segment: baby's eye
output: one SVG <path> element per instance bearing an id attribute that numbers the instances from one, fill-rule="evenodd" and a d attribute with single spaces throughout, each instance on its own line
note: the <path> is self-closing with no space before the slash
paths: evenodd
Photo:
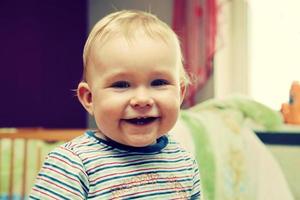
<path id="1" fill-rule="evenodd" d="M 151 82 L 151 86 L 161 86 L 169 84 L 170 83 L 166 80 L 162 79 L 156 79 Z"/>
<path id="2" fill-rule="evenodd" d="M 116 81 L 118 82 L 114 82 L 111 86 L 111 87 L 116 88 L 126 88 L 130 87 L 130 86 L 129 82 L 125 81 Z"/>

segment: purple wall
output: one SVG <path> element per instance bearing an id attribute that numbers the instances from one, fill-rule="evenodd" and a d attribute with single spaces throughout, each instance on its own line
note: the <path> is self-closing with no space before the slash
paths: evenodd
<path id="1" fill-rule="evenodd" d="M 45 0 L 41 1 L 35 0 L 17 1 L 1 0 L 0 5 L 0 81 L 1 85 L 0 94 L 0 127 L 34 127 L 38 126 L 50 128 L 73 128 L 86 127 L 86 114 L 71 90 L 75 88 L 81 77 L 82 67 L 82 50 L 86 36 L 87 26 L 87 6 L 85 1 L 79 0 Z"/>

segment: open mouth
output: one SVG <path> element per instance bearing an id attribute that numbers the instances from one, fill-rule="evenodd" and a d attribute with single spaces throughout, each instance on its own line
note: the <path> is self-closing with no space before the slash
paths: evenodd
<path id="1" fill-rule="evenodd" d="M 140 117 L 140 118 L 124 119 L 124 121 L 126 121 L 128 123 L 136 125 L 146 125 L 151 123 L 158 119 L 158 117 Z"/>

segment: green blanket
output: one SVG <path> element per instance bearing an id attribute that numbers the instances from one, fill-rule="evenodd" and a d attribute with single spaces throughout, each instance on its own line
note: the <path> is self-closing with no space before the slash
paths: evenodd
<path id="1" fill-rule="evenodd" d="M 178 125 L 173 130 L 175 135 L 180 141 L 189 134 L 191 134 L 194 147 L 187 143 L 186 148 L 195 153 L 198 163 L 201 175 L 202 187 L 202 195 L 205 200 L 231 200 L 238 199 L 242 200 L 265 199 L 293 199 L 279 166 L 265 147 L 256 137 L 253 128 L 257 129 L 276 130 L 282 126 L 282 119 L 280 114 L 264 105 L 245 97 L 236 96 L 230 98 L 221 100 L 213 99 L 197 105 L 194 107 L 182 112 Z M 272 175 L 276 175 L 278 182 L 272 183 L 271 177 L 266 177 L 263 173 L 267 175 L 266 170 Z M 266 198 L 266 193 L 272 190 L 278 190 Z"/>

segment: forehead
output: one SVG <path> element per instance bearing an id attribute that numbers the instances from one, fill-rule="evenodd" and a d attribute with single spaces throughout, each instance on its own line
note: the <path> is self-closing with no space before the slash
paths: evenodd
<path id="1" fill-rule="evenodd" d="M 162 39 L 155 39 L 143 34 L 139 34 L 133 40 L 129 40 L 123 36 L 116 36 L 104 42 L 95 43 L 91 52 L 91 60 L 89 68 L 90 74 L 102 74 L 107 71 L 114 72 L 118 72 L 127 70 L 130 71 L 143 70 L 148 69 L 146 70 L 155 72 L 162 71 L 167 71 L 172 70 L 175 74 L 178 70 L 177 69 L 179 56 L 176 50 L 176 45 L 174 42 L 161 40 Z"/>
<path id="2" fill-rule="evenodd" d="M 159 31 L 157 30 L 155 31 L 151 29 L 149 30 L 142 27 L 138 27 L 132 30 L 127 28 L 122 29 L 112 30 L 109 33 L 108 31 L 104 33 L 94 37 L 93 41 L 90 48 L 92 49 L 102 47 L 100 46 L 105 46 L 106 43 L 111 42 L 118 40 L 122 42 L 127 43 L 127 45 L 135 45 L 142 44 L 147 42 L 164 44 L 168 46 L 172 46 L 177 49 L 178 47 L 180 50 L 180 45 L 179 45 L 176 37 L 170 33 L 166 31 Z"/>
<path id="3" fill-rule="evenodd" d="M 158 62 L 176 62 L 178 58 L 176 44 L 171 40 L 164 40 L 157 38 L 153 38 L 148 36 L 143 33 L 136 33 L 135 37 L 129 38 L 125 37 L 122 35 L 116 35 L 103 43 L 104 42 L 96 42 L 91 51 L 93 61 L 99 64 L 109 62 L 115 62 L 120 61 L 129 64 L 138 64 L 139 61 L 144 62 L 146 61 L 150 63 L 154 64 Z"/>

